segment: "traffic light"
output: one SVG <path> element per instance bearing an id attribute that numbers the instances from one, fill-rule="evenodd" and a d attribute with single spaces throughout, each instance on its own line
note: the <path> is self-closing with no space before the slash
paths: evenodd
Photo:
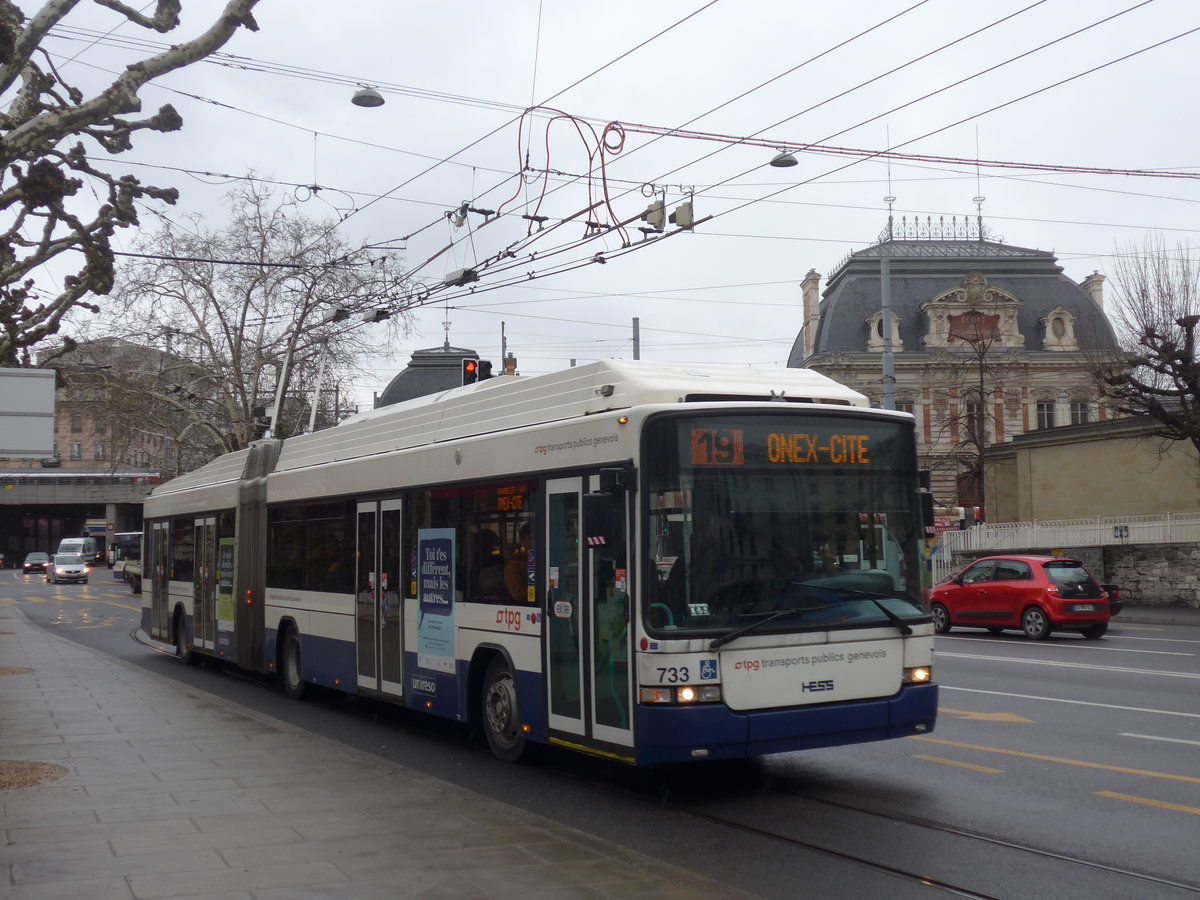
<path id="1" fill-rule="evenodd" d="M 479 360 L 472 358 L 467 359 L 463 359 L 461 363 L 462 371 L 462 385 L 474 384 L 478 380 L 479 370 Z"/>
<path id="2" fill-rule="evenodd" d="M 493 367 L 491 361 L 487 360 L 480 360 L 478 366 L 478 381 L 482 381 L 487 380 L 493 377 Z"/>
<path id="3" fill-rule="evenodd" d="M 664 230 L 666 218 L 665 208 L 665 204 L 663 200 L 654 200 L 640 216 L 642 220 L 646 221 L 652 230 L 660 232 Z"/>

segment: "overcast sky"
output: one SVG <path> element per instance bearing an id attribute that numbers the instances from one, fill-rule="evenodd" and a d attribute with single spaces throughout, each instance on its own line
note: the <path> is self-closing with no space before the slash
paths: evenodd
<path id="1" fill-rule="evenodd" d="M 361 387 L 366 404 L 406 364 L 413 349 L 441 346 L 448 318 L 450 342 L 499 361 L 502 327 L 522 374 L 539 374 L 588 360 L 633 356 L 632 319 L 639 317 L 643 359 L 783 366 L 801 322 L 799 282 L 811 268 L 828 275 L 848 253 L 873 244 L 886 224 L 888 195 L 896 217 L 975 218 L 979 196 L 985 225 L 1004 243 L 1054 251 L 1071 278 L 1113 271 L 1115 256 L 1157 234 L 1168 246 L 1197 244 L 1198 180 L 1018 170 L 974 165 L 974 159 L 1080 167 L 1200 172 L 1196 108 L 1200 7 L 1194 0 L 923 0 L 823 3 L 774 0 L 610 0 L 602 5 L 554 0 L 414 3 L 397 0 L 264 0 L 255 11 L 260 32 L 239 32 L 226 48 L 242 65 L 201 63 L 142 90 L 147 110 L 170 101 L 185 118 L 181 134 L 140 136 L 114 168 L 183 192 L 174 216 L 197 210 L 221 225 L 220 195 L 249 170 L 295 189 L 315 219 L 341 213 L 346 239 L 395 247 L 426 285 L 439 286 L 449 270 L 479 268 L 475 291 L 451 290 L 417 315 L 416 332 Z M 99 9 L 67 23 L 96 31 L 65 33 L 49 44 L 67 77 L 85 84 L 144 55 L 117 39 L 159 40 L 152 34 L 117 20 Z M 646 244 L 636 226 L 589 237 L 584 222 L 634 218 L 664 188 L 668 211 L 694 193 L 695 231 Z M 777 148 L 811 144 L 962 159 L 959 165 L 799 152 L 795 168 L 769 167 Z M 681 128 L 724 139 L 661 137 L 626 127 L 622 151 L 596 154 L 596 138 L 610 121 L 659 129 Z M 186 0 L 180 40 L 207 26 L 223 2 Z M 377 86 L 386 105 L 366 110 L 349 103 L 356 84 Z M 464 203 L 504 214 L 488 224 L 475 212 L 458 228 L 445 214 Z M 546 216 L 546 232 L 531 242 L 526 215 Z M 522 116 L 522 109 L 542 104 L 567 116 Z M 606 196 L 609 204 L 584 216 L 586 206 Z"/>

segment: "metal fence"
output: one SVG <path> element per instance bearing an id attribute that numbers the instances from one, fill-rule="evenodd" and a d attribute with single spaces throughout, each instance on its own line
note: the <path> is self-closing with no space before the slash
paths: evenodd
<path id="1" fill-rule="evenodd" d="M 1200 542 L 1200 512 L 1156 516 L 1100 517 L 1088 519 L 1071 519 L 979 525 L 962 531 L 948 531 L 942 534 L 930 559 L 933 582 L 937 583 L 957 571 L 958 566 L 954 561 L 954 553 L 972 553 L 1034 551 L 1047 552 L 1056 548 L 1095 547 L 1120 545 Z"/>

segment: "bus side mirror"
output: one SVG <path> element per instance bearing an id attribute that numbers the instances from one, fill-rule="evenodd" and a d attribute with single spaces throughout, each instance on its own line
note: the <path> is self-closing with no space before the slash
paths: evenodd
<path id="1" fill-rule="evenodd" d="M 922 522 L 928 532 L 933 530 L 935 523 L 935 511 L 933 499 L 933 495 L 926 491 L 920 491 L 919 495 L 921 507 Z"/>
<path id="2" fill-rule="evenodd" d="M 607 546 L 612 533 L 612 522 L 614 498 L 610 493 L 605 492 L 585 493 L 583 499 L 583 539 L 586 547 Z"/>

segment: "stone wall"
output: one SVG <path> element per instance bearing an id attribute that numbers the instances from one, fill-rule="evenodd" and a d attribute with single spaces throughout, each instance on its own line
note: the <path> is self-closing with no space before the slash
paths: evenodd
<path id="1" fill-rule="evenodd" d="M 1124 603 L 1157 606 L 1187 606 L 1200 609 L 1200 543 L 1173 543 L 1169 544 L 1146 544 L 1075 548 L 1059 548 L 1063 556 L 1080 559 L 1098 581 L 1118 585 Z M 974 559 L 991 555 L 1002 555 L 1001 551 L 955 554 L 956 567 L 963 568 Z M 1002 553 L 1043 555 L 1052 552 L 1047 548 L 1028 548 L 1019 550 L 1007 550 Z"/>
<path id="2" fill-rule="evenodd" d="M 1110 546 L 1103 548 L 1104 580 L 1121 586 L 1123 601 L 1148 605 L 1184 605 L 1200 609 L 1200 543 Z"/>

